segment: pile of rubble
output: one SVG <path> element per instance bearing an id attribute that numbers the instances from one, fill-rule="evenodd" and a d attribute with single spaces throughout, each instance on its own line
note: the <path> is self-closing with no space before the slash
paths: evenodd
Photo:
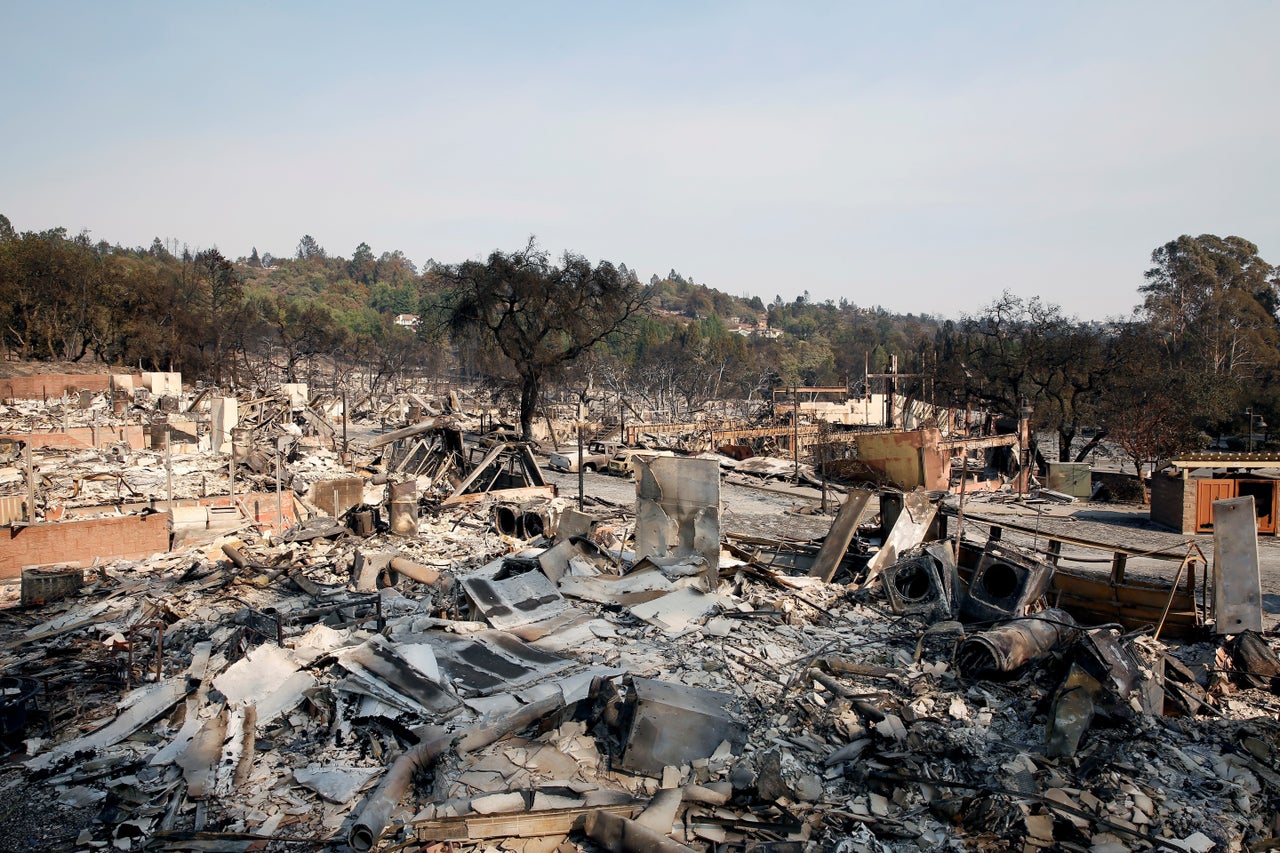
<path id="1" fill-rule="evenodd" d="M 1274 636 L 1250 631 L 1175 645 L 1144 631 L 1083 624 L 1051 599 L 1051 566 L 1009 544 L 939 541 L 928 496 L 896 495 L 864 526 L 876 496 L 852 490 L 825 540 L 770 544 L 721 530 L 720 470 L 715 459 L 661 457 L 638 465 L 635 506 L 586 514 L 551 496 L 524 446 L 465 447 L 453 426 L 435 421 L 352 448 L 361 488 L 326 508 L 309 487 L 347 466 L 339 449 L 309 447 L 286 484 L 301 501 L 295 525 L 248 523 L 192 536 L 150 559 L 99 561 L 56 596 L 0 609 L 0 736 L 10 755 L 0 774 L 0 845 L 7 849 L 150 849 L 214 851 L 309 848 L 561 851 L 1217 850 L 1271 849 L 1280 830 L 1280 672 Z M 124 477 L 160 468 L 160 456 L 135 456 Z M 276 485 L 271 465 L 257 475 L 245 455 L 237 475 Z M 174 471 L 187 489 L 213 470 Z"/>
<path id="2" fill-rule="evenodd" d="M 1026 620 L 972 635 L 959 622 L 894 615 L 873 595 L 724 559 L 714 592 L 704 591 L 698 562 L 633 557 L 614 523 L 541 549 L 498 536 L 468 512 L 423 522 L 417 539 L 359 540 L 342 533 L 294 543 L 262 537 L 97 568 L 75 598 L 40 608 L 6 610 L 4 733 L 10 746 L 29 755 L 4 773 L 6 848 L 246 850 L 265 837 L 318 845 L 345 838 L 358 851 L 393 838 L 452 843 L 452 849 L 558 850 L 565 838 L 615 849 L 955 849 L 1231 850 L 1275 835 L 1280 703 L 1259 675 L 1234 688 L 1217 671 L 1189 716 L 1163 717 L 1157 675 L 1171 654 L 1193 661 L 1202 650 L 1075 628 L 1067 615 L 1049 609 L 1030 618 L 1053 633 L 1050 661 L 1018 667 L 1003 658 L 997 632 L 1027 630 Z M 1127 699 L 1106 663 L 1118 647 L 1132 655 Z M 1071 694 L 1091 694 L 1088 724 Z M 1063 647 L 1062 627 L 1081 638 Z"/>

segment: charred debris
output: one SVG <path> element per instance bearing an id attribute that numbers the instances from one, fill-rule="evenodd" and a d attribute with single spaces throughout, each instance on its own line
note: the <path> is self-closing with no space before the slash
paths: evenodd
<path id="1" fill-rule="evenodd" d="M 236 397 L 186 392 L 169 373 L 113 378 L 107 389 L 0 408 L 7 607 L 0 611 L 0 844 L 9 849 L 74 850 L 834 851 L 973 850 L 1260 850 L 1280 848 L 1280 670 L 1274 634 L 1263 630 L 1253 529 L 1223 522 L 1212 564 L 1196 544 L 1161 554 L 1028 532 L 973 511 L 944 490 L 851 487 L 831 492 L 832 514 L 809 516 L 813 536 L 765 536 L 748 515 L 727 521 L 734 499 L 715 454 L 636 457 L 634 501 L 591 500 L 579 510 L 545 479 L 535 447 L 486 428 L 493 417 L 453 395 L 354 401 L 292 385 Z M 800 461 L 755 456 L 734 477 L 774 473 Z M 1125 575 L 1126 558 L 1167 559 L 1159 577 Z"/>

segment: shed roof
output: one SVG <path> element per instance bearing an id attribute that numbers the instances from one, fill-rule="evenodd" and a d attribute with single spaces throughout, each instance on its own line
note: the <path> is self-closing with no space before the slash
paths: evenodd
<path id="1" fill-rule="evenodd" d="M 1280 452 L 1272 451 L 1237 452 L 1213 451 L 1185 453 L 1169 463 L 1176 468 L 1185 469 L 1211 467 L 1217 468 L 1242 469 L 1280 468 Z"/>

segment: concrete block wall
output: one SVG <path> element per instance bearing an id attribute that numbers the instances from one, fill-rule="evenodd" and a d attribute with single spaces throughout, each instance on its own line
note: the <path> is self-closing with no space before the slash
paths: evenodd
<path id="1" fill-rule="evenodd" d="M 251 517 L 257 511 L 255 521 L 279 531 L 292 526 L 297 522 L 292 490 L 287 489 L 282 493 L 283 529 L 279 525 L 276 510 L 276 494 L 272 492 L 256 492 L 237 494 L 236 500 Z M 194 499 L 184 498 L 175 500 L 175 508 L 192 507 L 231 507 L 231 498 L 227 494 Z M 80 519 L 86 515 L 114 511 L 114 506 L 58 508 L 68 519 Z M 147 502 L 135 502 L 122 505 L 123 512 L 140 512 L 149 506 Z M 162 496 L 156 499 L 153 508 L 163 513 L 167 510 L 167 503 Z"/>
<path id="2" fill-rule="evenodd" d="M 24 566 L 58 563 L 89 563 L 96 557 L 107 559 L 118 558 L 137 559 L 168 550 L 170 539 L 170 520 L 166 513 L 154 513 L 146 516 L 133 515 L 9 527 L 0 531 L 0 579 L 19 578 Z"/>
<path id="3" fill-rule="evenodd" d="M 363 503 L 364 487 L 364 480 L 358 477 L 313 482 L 309 492 L 309 499 L 322 512 L 335 518 L 352 507 Z"/>

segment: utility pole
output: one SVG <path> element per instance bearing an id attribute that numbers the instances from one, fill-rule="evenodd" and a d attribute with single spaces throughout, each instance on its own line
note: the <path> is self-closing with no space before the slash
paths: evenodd
<path id="1" fill-rule="evenodd" d="M 825 465 L 828 460 L 828 444 L 830 429 L 829 421 L 823 420 L 819 424 L 819 446 L 820 461 L 818 467 L 818 473 L 821 483 L 821 511 L 825 515 L 828 510 L 828 499 L 827 476 Z"/>
<path id="2" fill-rule="evenodd" d="M 793 399 L 793 432 L 792 443 L 795 483 L 799 484 L 799 458 L 798 435 L 798 387 L 793 385 L 792 389 Z"/>
<path id="3" fill-rule="evenodd" d="M 580 512 L 583 511 L 584 503 L 584 468 L 583 459 L 584 455 L 583 432 L 583 422 L 581 419 L 581 412 L 579 412 L 579 419 L 577 423 L 577 451 L 578 459 L 577 464 L 578 472 L 578 486 L 577 507 Z"/>
<path id="4" fill-rule="evenodd" d="M 285 527 L 283 514 L 282 491 L 282 452 L 281 443 L 286 440 L 284 436 L 279 436 L 276 442 L 276 471 L 275 471 L 277 507 L 277 532 L 283 532 Z M 344 395 L 344 426 L 345 424 L 345 393 Z"/>
<path id="5" fill-rule="evenodd" d="M 166 422 L 165 429 L 165 456 L 167 497 L 169 514 L 172 522 L 174 511 L 174 498 L 173 475 L 171 448 L 171 426 Z"/>

